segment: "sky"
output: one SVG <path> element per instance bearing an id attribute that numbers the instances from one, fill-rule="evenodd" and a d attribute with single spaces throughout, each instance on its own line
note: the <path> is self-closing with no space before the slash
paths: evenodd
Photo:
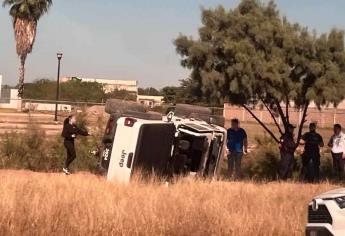
<path id="1" fill-rule="evenodd" d="M 42 78 L 56 79 L 57 69 L 57 63 L 56 52 L 63 52 L 61 71 L 61 76 L 70 76 L 112 79 L 137 80 L 140 87 L 154 87 L 159 88 L 169 85 L 177 85 L 180 79 L 187 78 L 190 72 L 180 66 L 179 57 L 176 53 L 172 42 L 180 33 L 197 37 L 197 30 L 201 23 L 200 17 L 201 7 L 210 8 L 221 4 L 228 8 L 236 7 L 240 0 L 97 0 L 53 0 L 53 5 L 48 14 L 39 21 L 37 36 L 33 51 L 27 58 L 26 69 L 26 81 L 31 81 Z M 277 0 L 276 2 L 281 13 L 291 21 L 296 22 L 315 30 L 320 33 L 325 32 L 334 27 L 345 30 L 345 0 Z M 4 84 L 16 85 L 19 61 L 16 53 L 11 19 L 8 14 L 8 8 L 0 8 L 0 72 L 3 76 Z"/>

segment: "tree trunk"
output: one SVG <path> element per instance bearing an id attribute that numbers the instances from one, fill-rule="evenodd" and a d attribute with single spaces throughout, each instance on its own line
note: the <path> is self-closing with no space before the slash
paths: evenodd
<path id="1" fill-rule="evenodd" d="M 275 117 L 271 110 L 267 104 L 263 102 L 263 99 L 262 102 L 266 108 L 269 113 L 270 113 L 271 117 L 273 120 L 280 134 L 283 135 L 283 132 L 279 124 L 278 123 L 278 122 Z"/>
<path id="2" fill-rule="evenodd" d="M 20 99 L 23 98 L 24 86 L 25 69 L 25 58 L 23 57 L 21 57 L 20 62 L 19 74 L 18 91 L 18 96 Z"/>
<path id="3" fill-rule="evenodd" d="M 279 143 L 279 140 L 273 133 L 259 118 L 244 104 L 242 104 L 242 105 L 246 111 L 250 113 L 255 120 L 264 128 L 277 143 Z"/>
<path id="4" fill-rule="evenodd" d="M 278 111 L 279 114 L 283 123 L 283 124 L 285 131 L 286 132 L 288 128 L 288 123 L 286 117 L 280 104 L 277 100 L 275 103 L 277 107 Z"/>
<path id="5" fill-rule="evenodd" d="M 301 120 L 299 126 L 298 134 L 296 142 L 296 149 L 297 147 L 298 146 L 302 136 L 303 127 L 306 121 L 308 106 L 309 108 L 309 101 L 305 104 Z"/>
<path id="6" fill-rule="evenodd" d="M 290 102 L 288 96 L 286 96 L 286 110 L 285 114 L 287 123 L 288 125 L 290 123 L 289 114 L 289 104 Z"/>

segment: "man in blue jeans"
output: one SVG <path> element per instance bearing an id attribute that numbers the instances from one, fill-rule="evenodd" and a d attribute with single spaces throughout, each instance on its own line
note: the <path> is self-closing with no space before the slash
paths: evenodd
<path id="1" fill-rule="evenodd" d="M 234 168 L 235 170 L 235 179 L 237 179 L 241 177 L 241 162 L 243 155 L 243 153 L 247 153 L 248 144 L 247 139 L 247 135 L 244 129 L 240 128 L 238 119 L 232 119 L 231 122 L 231 126 L 232 127 L 227 130 L 227 138 L 228 160 L 228 165 L 229 177 L 231 178 L 233 174 Z"/>

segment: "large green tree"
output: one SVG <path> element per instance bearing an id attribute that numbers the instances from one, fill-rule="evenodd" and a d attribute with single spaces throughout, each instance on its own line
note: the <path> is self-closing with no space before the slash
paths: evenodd
<path id="1" fill-rule="evenodd" d="M 80 80 L 72 80 L 60 84 L 60 98 L 61 100 L 78 102 L 76 101 L 91 102 L 104 102 L 108 95 L 105 94 L 102 84 L 95 82 L 83 82 Z M 47 79 L 40 79 L 30 83 L 25 83 L 24 99 L 28 99 L 51 100 L 55 100 L 56 86 L 56 81 L 51 80 Z"/>
<path id="2" fill-rule="evenodd" d="M 160 91 L 159 91 L 156 89 L 152 87 L 147 87 L 149 88 L 139 88 L 138 90 L 138 94 L 141 95 L 157 96 L 160 96 L 161 95 Z"/>
<path id="3" fill-rule="evenodd" d="M 106 94 L 105 95 L 105 99 L 102 101 L 105 101 L 107 99 L 118 99 L 131 101 L 135 101 L 137 100 L 137 96 L 136 93 L 130 92 L 131 91 L 121 90 L 116 89 L 111 92 Z"/>
<path id="4" fill-rule="evenodd" d="M 332 103 L 336 105 L 344 98 L 345 90 L 345 67 L 344 32 L 334 29 L 327 33 L 319 35 L 297 24 L 290 23 L 286 18 L 281 16 L 273 0 L 266 4 L 256 0 L 242 0 L 240 4 L 234 9 L 227 10 L 220 6 L 214 9 L 202 9 L 202 25 L 199 29 L 199 37 L 195 39 L 181 34 L 175 41 L 177 53 L 181 55 L 181 65 L 192 70 L 191 76 L 194 92 L 201 100 L 205 100 L 220 104 L 226 101 L 245 108 L 278 143 L 279 137 L 269 128 L 252 112 L 251 107 L 259 103 L 264 105 L 270 113 L 278 131 L 283 135 L 289 123 L 289 113 L 292 107 L 302 110 L 303 117 L 300 121 L 297 140 L 300 140 L 303 125 L 306 121 L 309 103 L 314 102 L 319 107 Z M 283 128 L 277 123 L 276 112 L 283 123 Z"/>
<path id="5" fill-rule="evenodd" d="M 52 0 L 3 0 L 3 6 L 9 6 L 10 8 L 9 14 L 11 15 L 13 21 L 13 25 L 14 33 L 16 44 L 16 50 L 18 55 L 20 59 L 19 78 L 18 91 L 18 96 L 21 98 L 23 95 L 24 86 L 25 64 L 26 59 L 28 54 L 32 52 L 32 49 L 35 41 L 37 29 L 37 24 L 39 20 L 49 9 L 52 4 Z"/>
<path id="6" fill-rule="evenodd" d="M 55 100 L 56 96 L 56 82 L 48 79 L 39 79 L 31 83 L 26 83 L 24 84 L 25 88 L 24 95 L 23 93 L 23 98 L 28 99 L 49 100 Z"/>
<path id="7" fill-rule="evenodd" d="M 115 90 L 109 93 L 105 93 L 103 85 L 99 83 L 95 82 L 84 82 L 78 79 L 74 79 L 60 84 L 60 100 L 78 102 L 95 102 L 99 103 L 104 102 L 108 99 L 112 98 L 136 101 L 136 95 L 131 92 L 123 90 Z M 48 79 L 38 79 L 31 83 L 25 83 L 24 99 L 50 100 L 55 100 L 56 86 L 56 81 Z"/>
<path id="8" fill-rule="evenodd" d="M 191 78 L 186 78 L 188 79 L 184 79 L 180 80 L 180 85 L 178 86 L 168 86 L 164 87 L 160 90 L 160 94 L 164 97 L 164 102 L 169 104 L 184 103 L 194 104 L 207 105 L 211 105 L 211 104 L 203 102 L 201 100 L 198 93 L 199 91 L 197 87 L 195 87 L 193 82 Z"/>

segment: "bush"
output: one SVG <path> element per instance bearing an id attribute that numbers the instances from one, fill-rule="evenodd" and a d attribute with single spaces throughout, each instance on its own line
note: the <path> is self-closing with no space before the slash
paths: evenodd
<path id="1" fill-rule="evenodd" d="M 66 158 L 66 151 L 63 144 L 63 140 L 60 135 L 51 138 L 47 137 L 44 130 L 37 124 L 30 122 L 30 127 L 24 133 L 12 132 L 4 134 L 0 146 L 0 168 L 13 169 L 28 169 L 34 171 L 38 171 L 53 172 L 60 171 Z M 98 168 L 97 159 L 91 154 L 100 139 L 102 125 L 100 124 L 96 129 L 96 135 L 89 137 L 79 137 L 75 142 L 77 154 L 77 158 L 72 165 L 73 169 L 80 171 L 88 171 L 95 172 Z M 80 119 L 86 119 L 86 116 L 81 114 L 78 117 L 78 124 L 82 125 L 86 125 L 86 121 Z"/>
<path id="2" fill-rule="evenodd" d="M 255 138 L 256 148 L 247 155 L 243 157 L 242 164 L 242 171 L 243 177 L 256 180 L 263 180 L 267 181 L 276 180 L 278 176 L 278 170 L 280 159 L 280 154 L 278 146 L 274 140 L 267 136 L 259 136 Z M 324 180 L 334 180 L 332 164 L 332 158 L 329 150 L 324 150 L 321 153 L 320 174 L 320 178 Z M 293 175 L 294 180 L 299 180 L 302 166 L 302 160 L 301 156 L 302 152 L 295 154 L 295 165 Z M 227 170 L 227 162 L 224 160 L 221 167 L 221 174 L 226 176 Z"/>
<path id="3" fill-rule="evenodd" d="M 257 148 L 246 156 L 244 157 L 243 162 L 243 174 L 247 177 L 252 179 L 261 180 L 263 179 L 268 180 L 275 180 L 277 177 L 277 167 L 279 166 L 280 156 L 279 150 L 277 144 L 270 137 L 266 136 L 261 136 L 255 138 L 257 144 Z"/>
<path id="4" fill-rule="evenodd" d="M 62 163 L 62 159 L 57 156 L 52 155 L 51 156 L 49 152 L 51 145 L 46 136 L 43 130 L 33 125 L 27 132 L 23 133 L 11 132 L 4 135 L 0 148 L 3 157 L 1 168 L 22 169 L 27 169 L 35 171 L 50 171 L 56 169 L 51 166 L 62 166 L 57 163 Z"/>

